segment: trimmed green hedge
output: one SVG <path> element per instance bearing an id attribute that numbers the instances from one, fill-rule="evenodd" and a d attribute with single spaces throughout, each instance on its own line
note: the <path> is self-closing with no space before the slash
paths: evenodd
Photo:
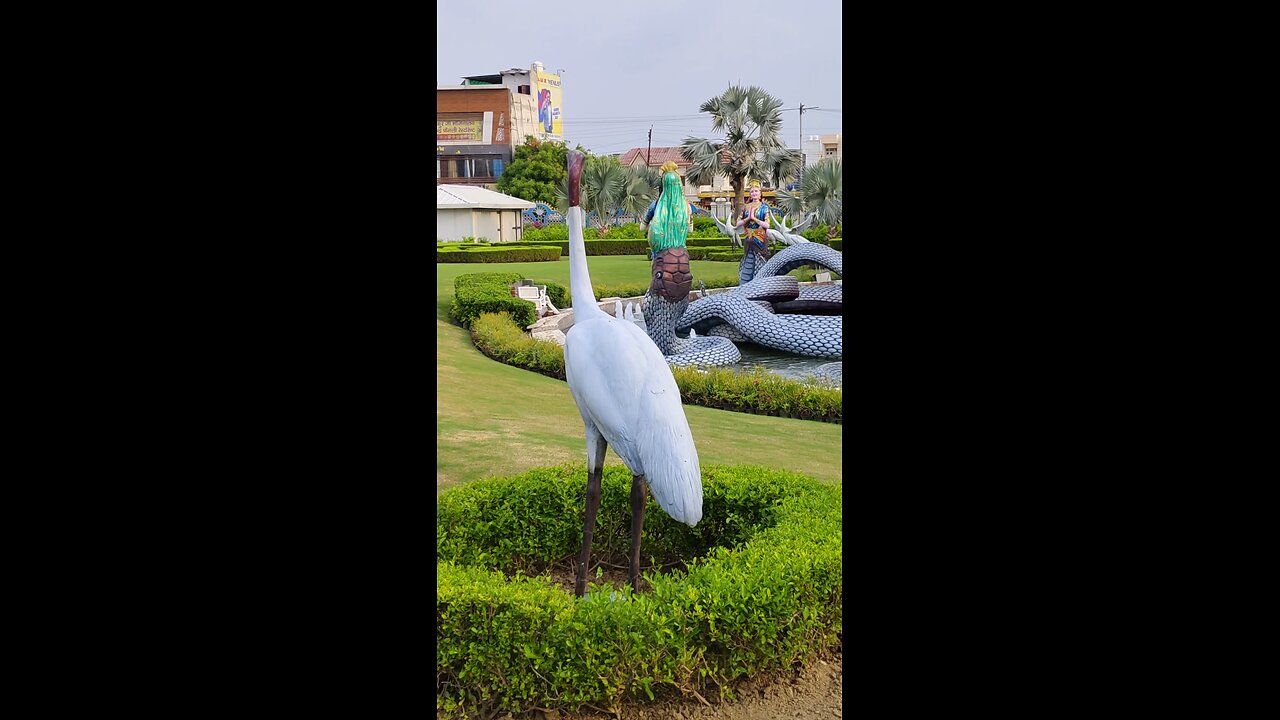
<path id="1" fill-rule="evenodd" d="M 584 242 L 588 255 L 650 255 L 650 245 L 648 239 L 609 239 Z M 566 247 L 565 255 L 569 254 Z"/>
<path id="2" fill-rule="evenodd" d="M 748 413 L 838 423 L 842 423 L 842 389 L 800 382 L 788 379 L 758 367 L 742 372 L 720 367 L 697 369 L 690 367 L 673 367 L 672 371 L 681 393 L 682 402 L 720 409 Z"/>
<path id="3" fill-rule="evenodd" d="M 482 299 L 488 303 L 496 303 L 499 307 L 491 312 L 500 312 L 511 307 L 514 321 L 518 322 L 520 318 L 514 318 L 516 305 L 505 305 L 504 297 L 510 297 L 509 284 L 523 279 L 519 274 L 510 272 L 500 273 L 477 273 L 462 275 L 455 279 L 455 299 L 451 306 L 450 313 L 455 322 L 467 328 L 475 318 L 490 306 L 480 307 L 474 304 Z M 614 297 L 634 297 L 644 295 L 648 289 L 648 284 L 627 284 L 623 285 L 593 285 L 594 296 L 599 298 Z M 573 306 L 568 288 L 557 283 L 534 280 L 536 284 L 546 285 L 548 297 L 557 308 L 564 310 Z M 703 281 L 708 289 L 736 286 L 736 278 L 726 277 Z M 470 283 L 477 283 L 490 286 L 485 293 L 477 294 L 471 291 L 460 297 L 457 292 L 457 288 Z M 532 314 L 532 303 L 521 300 L 530 307 Z M 532 320 L 519 327 L 523 330 Z"/>
<path id="4" fill-rule="evenodd" d="M 675 366 L 672 370 L 683 403 L 756 414 L 838 423 L 842 423 L 842 389 L 809 384 L 785 378 L 757 367 L 744 373 L 722 368 L 695 369 Z M 470 325 L 472 342 L 484 355 L 505 364 L 532 370 L 565 381 L 563 347 L 554 342 L 534 339 L 522 332 L 532 321 L 513 325 L 513 317 L 483 311 Z"/>
<path id="5" fill-rule="evenodd" d="M 625 298 L 641 296 L 647 293 L 649 286 L 646 280 L 646 284 L 593 285 L 593 290 L 596 298 L 603 298 L 614 297 Z M 693 290 L 701 290 L 700 280 L 709 289 L 737 286 L 738 282 L 736 277 L 707 278 L 694 278 Z"/>
<path id="6" fill-rule="evenodd" d="M 506 364 L 530 370 L 562 380 L 566 380 L 563 349 L 558 343 L 535 339 L 522 330 L 534 321 L 517 326 L 509 315 L 486 312 L 475 318 L 470 327 L 470 335 L 475 347 L 488 357 Z"/>
<path id="7" fill-rule="evenodd" d="M 458 276 L 454 282 L 454 299 L 449 309 L 451 320 L 466 328 L 482 313 L 508 313 L 508 318 L 511 322 L 522 323 L 518 329 L 522 330 L 536 321 L 534 305 L 531 301 L 511 296 L 510 285 L 523 279 L 521 274 L 513 272 L 494 272 L 490 273 L 473 273 Z M 560 307 L 567 307 L 568 289 L 561 285 L 549 282 L 539 284 L 547 285 L 547 294 L 553 305 Z"/>
<path id="8" fill-rule="evenodd" d="M 529 241 L 565 242 L 568 238 L 568 229 L 567 224 L 561 223 L 551 223 L 542 228 L 530 227 L 525 228 L 523 234 L 524 240 Z"/>
<path id="9" fill-rule="evenodd" d="M 742 262 L 744 255 L 742 250 L 726 252 L 711 252 L 707 253 L 704 259 L 709 261 L 728 262 Z"/>
<path id="10" fill-rule="evenodd" d="M 611 239 L 597 240 L 585 239 L 584 244 L 588 256 L 607 255 L 650 255 L 650 248 L 647 239 L 627 239 L 621 240 Z M 686 241 L 686 247 L 692 260 L 710 259 L 707 254 L 715 252 L 736 252 L 741 260 L 741 249 L 733 247 L 727 237 L 721 235 L 714 238 L 689 237 Z M 568 257 L 568 241 L 535 241 L 524 240 L 491 245 L 462 245 L 461 249 L 491 248 L 495 249 L 559 247 L 561 257 Z M 437 243 L 438 258 L 440 250 L 457 250 L 461 247 L 456 243 Z M 772 242 L 770 252 L 775 253 L 787 246 Z M 841 250 L 841 238 L 831 240 L 830 245 L 837 250 Z M 820 244 L 827 244 L 824 239 Z"/>
<path id="11" fill-rule="evenodd" d="M 513 243 L 512 246 L 466 245 L 438 248 L 436 253 L 437 263 L 498 263 L 556 261 L 562 255 L 559 247 L 544 245 L 517 245 Z"/>
<path id="12" fill-rule="evenodd" d="M 642 239 L 646 238 L 646 234 L 641 228 L 639 223 L 633 222 L 607 228 L 603 234 L 605 238 L 616 240 L 621 239 Z"/>
<path id="13" fill-rule="evenodd" d="M 745 675 L 786 668 L 835 643 L 842 630 L 842 492 L 799 474 L 756 467 L 702 466 L 704 519 L 693 529 L 674 521 L 649 498 L 642 542 L 642 567 L 676 562 L 671 574 L 643 573 L 651 590 L 638 594 L 590 582 L 587 596 L 577 599 L 544 576 L 519 576 L 554 564 L 566 567 L 580 551 L 586 465 L 579 463 L 482 480 L 440 494 L 437 505 L 437 711 L 450 718 L 483 717 L 538 708 L 575 710 L 588 703 L 618 711 L 622 702 L 697 691 L 706 697 L 732 698 L 729 682 Z M 624 565 L 629 539 L 631 473 L 623 465 L 608 465 L 604 469 L 592 560 Z"/>
<path id="14" fill-rule="evenodd" d="M 595 240 L 585 239 L 584 244 L 587 256 L 610 255 L 648 255 L 650 251 L 647 239 L 611 239 Z M 523 241 L 504 243 L 496 247 L 558 247 L 560 251 L 560 256 L 568 256 L 568 240 L 563 241 Z"/>

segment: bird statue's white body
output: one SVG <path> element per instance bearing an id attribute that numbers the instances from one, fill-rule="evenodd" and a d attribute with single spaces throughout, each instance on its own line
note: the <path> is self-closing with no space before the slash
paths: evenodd
<path id="1" fill-rule="evenodd" d="M 765 232 L 770 239 L 783 244 L 790 245 L 809 242 L 809 240 L 798 233 L 814 218 L 811 216 L 799 222 L 795 226 L 789 227 L 786 225 L 785 218 L 774 216 L 779 229 L 769 229 Z"/>
<path id="2" fill-rule="evenodd" d="M 656 345 L 636 323 L 601 312 L 591 290 L 582 231 L 584 217 L 580 206 L 568 209 L 570 277 L 575 322 L 565 336 L 565 370 L 569 388 L 582 417 L 586 433 L 588 474 L 602 467 L 606 446 L 612 447 L 634 475 L 643 476 L 659 506 L 675 520 L 693 526 L 702 518 L 702 490 L 699 460 L 671 368 Z"/>
<path id="3" fill-rule="evenodd" d="M 712 216 L 719 230 L 730 238 L 732 247 L 742 247 L 742 242 L 740 236 L 743 228 L 723 222 L 719 218 Z"/>

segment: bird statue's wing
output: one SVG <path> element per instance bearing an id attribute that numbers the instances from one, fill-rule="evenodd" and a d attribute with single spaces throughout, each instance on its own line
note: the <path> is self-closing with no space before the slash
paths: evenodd
<path id="1" fill-rule="evenodd" d="M 731 246 L 741 246 L 740 236 L 739 238 L 740 229 L 735 225 L 726 224 L 713 216 L 719 230 L 730 238 L 731 242 Z"/>
<path id="2" fill-rule="evenodd" d="M 675 520 L 693 526 L 702 518 L 702 488 L 699 462 L 675 380 L 666 361 L 655 344 L 635 323 L 621 322 L 606 316 L 573 326 L 566 335 L 565 357 L 567 382 L 585 422 L 592 423 L 633 473 L 644 475 L 659 506 Z"/>
<path id="3" fill-rule="evenodd" d="M 788 245 L 791 245 L 791 240 L 782 233 L 776 230 L 770 228 L 765 231 L 768 238 L 774 241 Z"/>
<path id="4" fill-rule="evenodd" d="M 623 309 L 622 304 L 620 299 L 615 301 L 614 308 L 614 314 L 615 318 L 619 319 L 623 319 Z"/>

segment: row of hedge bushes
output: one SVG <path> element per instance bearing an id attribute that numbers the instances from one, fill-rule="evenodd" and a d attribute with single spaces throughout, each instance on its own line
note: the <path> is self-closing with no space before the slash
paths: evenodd
<path id="1" fill-rule="evenodd" d="M 603 232 L 594 227 L 584 227 L 583 231 L 584 239 L 626 239 L 645 238 L 645 232 L 639 223 L 627 223 L 622 225 L 606 228 Z M 523 234 L 523 239 L 529 241 L 567 241 L 568 237 L 567 224 L 552 224 L 542 228 L 526 228 Z M 724 238 L 711 218 L 694 217 L 694 230 L 689 234 L 689 238 L 704 238 L 709 239 Z"/>
<path id="2" fill-rule="evenodd" d="M 584 244 L 587 256 L 608 255 L 650 255 L 650 247 L 646 238 L 617 240 L 599 240 L 585 239 Z M 558 247 L 562 256 L 568 256 L 569 240 L 527 240 L 489 245 L 486 240 L 479 243 L 459 243 L 437 242 L 438 263 L 441 251 L 474 250 L 488 248 L 497 249 L 533 247 L 541 248 Z M 727 237 L 720 235 L 713 238 L 701 238 L 691 237 L 686 240 L 686 247 L 692 260 L 714 259 L 706 256 L 710 252 L 727 250 L 739 253 L 737 259 L 741 259 L 741 249 L 733 246 Z M 824 235 L 820 240 L 813 241 L 842 251 L 842 238 L 835 238 L 828 242 Z M 787 246 L 777 243 L 771 243 L 771 253 L 775 253 Z"/>
<path id="3" fill-rule="evenodd" d="M 511 312 L 514 327 L 521 330 L 536 321 L 533 302 L 511 296 L 510 285 L 523 279 L 521 274 L 513 272 L 467 273 L 454 279 L 454 299 L 450 307 L 450 316 L 455 323 L 467 328 L 482 312 Z M 646 294 L 649 284 L 634 283 L 619 285 L 593 285 L 593 292 L 596 298 L 619 297 L 636 297 Z M 568 287 L 552 282 L 536 282 L 541 285 L 546 285 L 548 297 L 553 305 L 560 309 L 573 307 Z M 737 282 L 735 277 L 710 278 L 703 283 L 707 289 L 736 286 Z"/>
<path id="4" fill-rule="evenodd" d="M 609 227 L 602 231 L 595 227 L 584 227 L 583 231 L 586 238 L 610 238 L 619 239 L 644 237 L 644 231 L 641 224 L 634 222 Z M 541 228 L 533 227 L 524 229 L 524 240 L 567 240 L 568 232 L 567 223 L 553 223 Z M 713 218 L 696 215 L 693 219 L 693 230 L 689 233 L 689 238 L 724 238 Z M 821 224 L 799 233 L 811 241 L 818 242 L 820 237 L 825 240 L 829 229 L 827 225 Z M 837 236 L 841 235 L 842 225 L 837 225 Z"/>
<path id="5" fill-rule="evenodd" d="M 741 262 L 744 256 L 744 252 L 740 250 L 736 251 L 720 252 L 710 252 L 704 253 L 703 259 L 710 261 L 723 262 Z"/>
<path id="6" fill-rule="evenodd" d="M 675 366 L 672 371 L 684 403 L 740 412 L 836 423 L 842 423 L 842 389 L 787 379 L 757 367 L 744 373 L 724 368 L 699 369 Z M 472 343 L 486 356 L 502 363 L 530 370 L 565 381 L 563 347 L 554 342 L 534 339 L 522 330 L 534 321 L 517 326 L 504 311 L 482 311 L 470 325 Z M 532 313 L 514 319 L 517 324 Z"/>
<path id="7" fill-rule="evenodd" d="M 509 246 L 493 246 L 478 244 L 476 245 L 458 245 L 438 247 L 436 253 L 437 263 L 496 263 L 557 261 L 561 256 L 561 249 L 555 246 L 522 244 Z"/>
<path id="8" fill-rule="evenodd" d="M 596 240 L 583 242 L 588 256 L 640 255 L 646 256 L 650 255 L 650 246 L 647 240 Z M 725 260 L 725 258 L 714 258 L 710 255 L 717 252 L 737 253 L 737 260 L 741 259 L 743 251 L 739 248 L 733 248 L 727 239 L 722 242 L 700 246 L 685 246 L 691 260 Z M 541 242 L 531 242 L 519 241 L 491 247 L 533 247 L 544 248 L 555 245 L 559 246 L 561 256 L 568 256 L 568 242 L 557 243 L 545 241 Z M 774 254 L 786 246 L 774 243 L 770 251 Z M 437 256 L 442 251 L 438 247 Z M 491 246 L 472 246 L 480 248 Z M 448 248 L 458 248 L 456 245 Z"/>
<path id="9" fill-rule="evenodd" d="M 489 311 L 480 313 L 470 324 L 470 336 L 475 347 L 485 356 L 502 363 L 529 370 L 561 380 L 566 380 L 564 365 L 564 348 L 557 343 L 533 338 L 523 330 L 532 320 L 518 327 L 506 313 Z M 522 322 L 524 317 L 515 318 L 516 323 Z"/>
<path id="10" fill-rule="evenodd" d="M 647 293 L 649 286 L 647 279 L 644 283 L 632 283 L 613 285 L 593 285 L 593 290 L 596 298 L 607 298 L 611 297 L 626 298 L 642 296 Z M 694 277 L 693 290 L 700 290 L 704 286 L 709 289 L 737 286 L 738 282 L 736 276 L 704 278 Z"/>
<path id="11" fill-rule="evenodd" d="M 836 643 L 842 632 L 842 491 L 796 473 L 756 467 L 702 466 L 703 518 L 693 529 L 671 519 L 649 499 L 641 549 L 642 567 L 674 561 L 678 568 L 667 574 L 644 572 L 650 591 L 641 593 L 590 582 L 587 595 L 579 599 L 551 583 L 545 568 L 570 564 L 580 547 L 585 464 L 577 463 L 477 481 L 441 494 L 437 502 L 437 710 L 447 717 L 493 717 L 502 712 L 520 713 L 534 708 L 574 710 L 589 702 L 619 713 L 623 699 L 641 701 L 696 692 L 706 697 L 733 698 L 730 683 L 739 677 L 789 667 Z M 624 566 L 629 540 L 631 474 L 624 465 L 604 467 L 592 559 Z"/>
<path id="12" fill-rule="evenodd" d="M 567 248 L 568 237 L 547 237 L 543 234 L 538 234 L 531 238 L 532 230 L 524 233 L 523 240 L 501 243 L 502 246 L 525 244 L 544 246 L 551 245 L 559 245 Z M 716 233 L 715 235 L 702 237 L 694 235 L 689 236 L 686 241 L 686 246 L 692 247 L 711 246 L 720 246 L 727 247 L 731 245 L 730 239 L 722 234 Z M 647 241 L 647 237 L 642 234 L 634 238 L 622 237 L 608 237 L 602 238 L 584 230 L 584 241 L 601 240 L 614 240 L 643 239 Z M 447 244 L 456 246 L 460 243 L 456 241 L 437 241 L 437 247 L 442 247 Z M 488 244 L 488 240 L 482 238 L 475 242 Z M 464 240 L 460 244 L 467 244 L 468 240 Z"/>
<path id="13" fill-rule="evenodd" d="M 512 296 L 510 285 L 523 279 L 521 274 L 513 272 L 467 273 L 454 279 L 454 297 L 449 310 L 451 320 L 467 328 L 481 313 L 506 313 L 510 322 L 521 323 L 517 329 L 521 329 L 536 322 L 535 306 L 531 301 Z M 563 286 L 555 283 L 538 283 L 547 285 L 547 294 L 553 305 L 560 308 L 569 307 L 569 290 Z"/>

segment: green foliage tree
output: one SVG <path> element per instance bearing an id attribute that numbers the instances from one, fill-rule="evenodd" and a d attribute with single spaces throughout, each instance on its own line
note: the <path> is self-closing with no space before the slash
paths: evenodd
<path id="1" fill-rule="evenodd" d="M 835 238 L 837 231 L 837 227 L 842 221 L 842 163 L 840 159 L 833 157 L 823 159 L 805 171 L 798 189 L 794 192 L 778 191 L 777 198 L 780 205 L 791 216 L 798 218 L 807 213 L 815 214 L 817 221 L 826 225 L 828 238 Z"/>
<path id="2" fill-rule="evenodd" d="M 556 187 L 567 178 L 567 147 L 562 142 L 542 142 L 531 136 L 526 136 L 525 143 L 515 149 L 512 162 L 505 167 L 496 184 L 498 191 L 522 199 L 554 205 L 557 199 Z"/>
<path id="3" fill-rule="evenodd" d="M 725 140 L 718 142 L 700 138 L 686 138 L 682 144 L 682 154 L 691 164 L 688 173 L 688 180 L 696 185 L 712 184 L 717 175 L 727 176 L 734 191 L 734 217 L 742 209 L 745 184 L 748 178 L 755 178 L 779 188 L 786 178 L 794 176 L 800 167 L 801 156 L 799 151 L 787 148 L 780 139 L 781 117 L 779 110 L 783 103 L 759 87 L 730 86 L 725 92 L 704 102 L 698 111 L 711 113 L 713 130 L 725 132 Z"/>

